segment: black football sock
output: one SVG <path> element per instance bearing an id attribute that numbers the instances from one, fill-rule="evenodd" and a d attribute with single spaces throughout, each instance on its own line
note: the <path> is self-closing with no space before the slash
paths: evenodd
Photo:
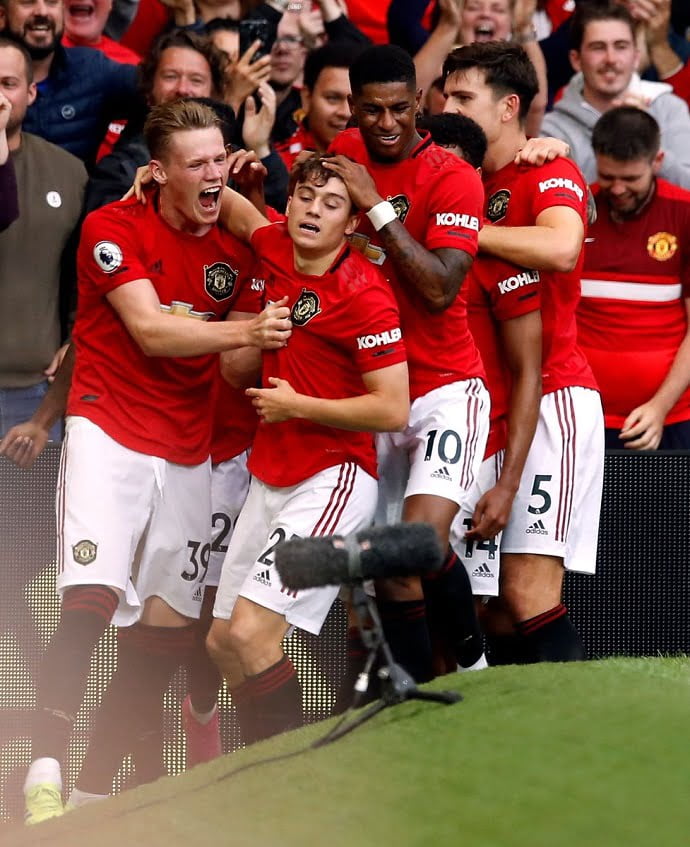
<path id="1" fill-rule="evenodd" d="M 230 690 L 231 700 L 234 707 L 236 724 L 241 745 L 248 745 L 258 738 L 258 732 L 255 723 L 256 716 L 251 687 L 246 680 L 242 684 Z"/>
<path id="2" fill-rule="evenodd" d="M 417 683 L 423 683 L 433 679 L 433 661 L 431 643 L 426 617 L 425 601 L 422 599 L 407 601 L 376 600 L 385 636 L 395 660 L 399 664 L 410 674 Z"/>
<path id="3" fill-rule="evenodd" d="M 161 734 L 163 698 L 176 669 L 188 658 L 194 636 L 194 625 L 177 628 L 158 627 L 137 624 L 118 630 L 118 666 L 96 715 L 93 732 L 77 783 L 80 790 L 98 794 L 111 793 L 113 779 L 126 755 L 134 753 L 138 785 L 154 779 L 163 774 Z"/>
<path id="4" fill-rule="evenodd" d="M 304 723 L 302 697 L 302 690 L 294 666 L 288 657 L 284 655 L 279 661 L 259 674 L 248 676 L 241 688 L 238 706 L 238 717 L 240 721 L 243 740 L 248 744 L 300 726 Z M 253 707 L 253 715 L 250 721 L 243 721 L 242 717 Z"/>
<path id="5" fill-rule="evenodd" d="M 83 699 L 90 670 L 90 660 L 96 645 L 108 626 L 118 605 L 118 596 L 113 590 L 104 586 L 77 586 L 66 591 L 63 600 L 61 619 L 42 660 L 37 682 L 37 713 L 33 739 L 33 758 L 50 757 L 61 761 L 65 754 L 76 715 Z"/>
<path id="6" fill-rule="evenodd" d="M 583 643 L 568 615 L 566 605 L 561 604 L 541 614 L 519 623 L 516 628 L 523 638 L 526 660 L 530 662 L 563 662 L 585 660 L 585 653 Z"/>
<path id="7" fill-rule="evenodd" d="M 515 664 L 521 664 L 526 663 L 524 639 L 517 632 L 513 634 L 502 634 L 498 635 L 490 634 L 486 634 L 487 654 L 487 659 L 490 666 L 495 666 Z"/>
<path id="8" fill-rule="evenodd" d="M 450 547 L 440 571 L 426 575 L 422 581 L 426 601 L 434 616 L 434 624 L 455 653 L 458 664 L 462 667 L 470 667 L 480 659 L 484 651 L 482 635 L 477 616 L 470 580 L 465 567 Z"/>

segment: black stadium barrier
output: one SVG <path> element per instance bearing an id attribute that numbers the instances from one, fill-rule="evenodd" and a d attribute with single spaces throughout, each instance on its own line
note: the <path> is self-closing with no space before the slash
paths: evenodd
<path id="1" fill-rule="evenodd" d="M 632 453 L 614 450 L 607 455 L 597 574 L 593 577 L 570 573 L 566 581 L 566 601 L 583 636 L 589 658 L 690 653 L 690 531 L 690 452 Z M 59 450 L 49 446 L 31 471 L 21 471 L 0 457 L 0 820 L 15 816 L 21 804 L 21 781 L 31 757 L 30 724 L 35 698 L 33 681 L 42 651 L 53 630 L 60 611 L 54 592 L 55 562 L 54 496 Z M 298 632 L 288 646 L 305 690 L 305 713 L 308 720 L 319 720 L 329 714 L 344 667 L 345 611 L 337 602 L 319 639 Z M 105 635 L 92 668 L 87 695 L 74 731 L 65 786 L 69 790 L 84 752 L 92 714 L 116 664 L 116 647 L 111 630 Z M 166 698 L 166 764 L 171 775 L 184 769 L 184 745 L 179 728 L 179 704 L 186 688 L 183 673 L 179 672 Z M 222 697 L 222 731 L 225 750 L 234 749 L 238 740 L 230 701 Z M 125 763 L 114 785 L 117 790 L 134 778 L 131 763 Z"/>

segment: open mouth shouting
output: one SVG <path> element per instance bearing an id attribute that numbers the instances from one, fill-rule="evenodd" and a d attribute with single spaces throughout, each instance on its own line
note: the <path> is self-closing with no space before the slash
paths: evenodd
<path id="1" fill-rule="evenodd" d="M 95 7 L 93 3 L 85 2 L 76 2 L 74 3 L 68 3 L 65 7 L 65 11 L 68 17 L 77 20 L 83 21 L 90 20 L 94 15 L 95 11 Z"/>
<path id="2" fill-rule="evenodd" d="M 199 203 L 204 211 L 211 214 L 216 214 L 219 212 L 220 204 L 220 195 L 222 187 L 220 184 L 212 187 L 207 188 L 200 192 L 199 197 Z"/>
<path id="3" fill-rule="evenodd" d="M 474 27 L 474 41 L 481 42 L 491 41 L 495 39 L 496 27 L 494 22 L 489 20 L 482 20 Z"/>

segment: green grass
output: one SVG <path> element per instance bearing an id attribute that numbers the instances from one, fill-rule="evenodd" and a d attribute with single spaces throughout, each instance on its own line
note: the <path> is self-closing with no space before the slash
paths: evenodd
<path id="1" fill-rule="evenodd" d="M 686 659 L 615 659 L 577 664 L 499 668 L 437 680 L 430 689 L 458 688 L 466 699 L 452 707 L 413 701 L 386 710 L 368 724 L 333 745 L 232 775 L 238 767 L 264 758 L 301 749 L 322 734 L 333 722 L 311 726 L 217 761 L 30 829 L 14 829 L 3 832 L 2 847 L 53 845 L 76 847 L 170 847 L 221 844 L 236 847 L 366 847 L 460 845 L 471 847 L 636 847 L 690 845 L 690 661 Z"/>

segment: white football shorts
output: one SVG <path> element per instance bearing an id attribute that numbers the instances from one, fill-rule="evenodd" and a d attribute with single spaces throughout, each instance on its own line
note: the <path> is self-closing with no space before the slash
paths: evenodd
<path id="1" fill-rule="evenodd" d="M 214 618 L 230 619 L 238 595 L 283 615 L 290 624 L 317 635 L 339 591 L 338 585 L 290 591 L 283 585 L 274 564 L 275 549 L 278 544 L 293 537 L 344 535 L 356 532 L 370 525 L 374 514 L 377 495 L 377 481 L 351 461 L 322 471 L 296 485 L 282 488 L 267 485 L 252 477 L 248 496 L 237 523 L 223 567 L 214 610 Z"/>
<path id="2" fill-rule="evenodd" d="M 184 466 L 128 449 L 111 438 L 99 427 L 84 417 L 68 417 L 60 462 L 56 505 L 57 521 L 58 592 L 75 585 L 107 585 L 119 591 L 120 603 L 112 622 L 123 627 L 138 621 L 144 601 L 151 596 L 158 596 L 179 613 L 191 618 L 198 618 L 202 598 L 204 569 L 195 546 L 199 538 L 210 544 L 211 482 L 210 460 L 195 466 Z"/>
<path id="3" fill-rule="evenodd" d="M 493 539 L 480 541 L 466 540 L 465 535 L 472 525 L 472 519 L 475 507 L 480 498 L 495 485 L 502 467 L 504 451 L 500 450 L 483 461 L 474 482 L 469 491 L 466 499 L 461 506 L 451 526 L 450 535 L 450 542 L 456 554 L 464 565 L 470 578 L 473 594 L 477 596 L 497 596 L 499 592 L 500 552 L 502 533 L 498 533 Z"/>
<path id="4" fill-rule="evenodd" d="M 538 423 L 508 524 L 504 530 L 501 549 L 505 553 L 531 553 L 563 558 L 565 569 L 590 574 L 595 572 L 604 465 L 604 423 L 600 396 L 597 391 L 581 387 L 570 387 L 552 392 L 542 398 Z"/>
<path id="5" fill-rule="evenodd" d="M 488 392 L 481 379 L 474 378 L 442 386 L 414 400 L 411 407 L 409 424 L 403 432 L 377 434 L 377 449 L 380 480 L 376 522 L 384 526 L 400 522 L 404 498 L 420 494 L 430 494 L 454 501 L 460 506 L 465 500 L 481 464 L 488 435 L 490 402 Z"/>
<path id="6" fill-rule="evenodd" d="M 249 451 L 247 450 L 224 462 L 214 465 L 212 469 L 211 486 L 212 521 L 210 550 L 205 585 L 213 587 L 218 586 L 223 563 L 238 517 L 246 499 L 249 488 L 250 476 L 247 466 Z"/>

